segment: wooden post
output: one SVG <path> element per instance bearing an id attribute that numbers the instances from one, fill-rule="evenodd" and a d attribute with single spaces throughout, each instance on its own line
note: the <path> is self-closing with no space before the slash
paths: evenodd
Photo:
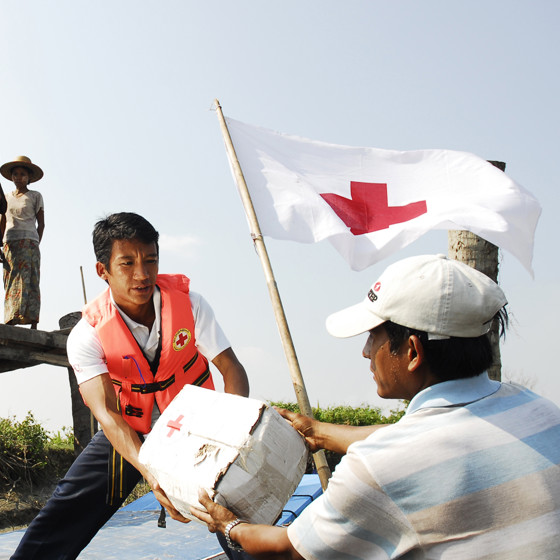
<path id="1" fill-rule="evenodd" d="M 92 416 L 89 409 L 85 405 L 81 396 L 73 369 L 69 367 L 67 367 L 71 394 L 73 424 L 74 438 L 74 455 L 77 457 L 90 441 L 97 430 L 97 422 L 92 423 Z M 81 312 L 72 312 L 59 319 L 59 325 L 61 329 L 72 329 L 81 318 Z"/>
<path id="2" fill-rule="evenodd" d="M 485 274 L 497 283 L 498 281 L 498 247 L 471 232 L 463 230 L 450 230 L 448 233 L 448 257 L 463 262 Z M 499 343 L 499 324 L 495 321 L 490 332 L 490 339 L 492 347 L 493 357 L 493 363 L 488 371 L 490 379 L 501 380 L 501 357 Z M 505 171 L 506 163 L 497 161 L 491 161 L 489 162 L 503 171 Z"/>

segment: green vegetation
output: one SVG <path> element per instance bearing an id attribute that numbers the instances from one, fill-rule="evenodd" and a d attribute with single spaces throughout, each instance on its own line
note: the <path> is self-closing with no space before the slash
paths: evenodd
<path id="1" fill-rule="evenodd" d="M 41 425 L 37 423 L 32 413 L 29 412 L 23 421 L 17 421 L 14 417 L 8 418 L 0 418 L 0 483 L 11 484 L 21 481 L 29 483 L 36 482 L 44 473 L 46 468 L 49 464 L 49 456 L 53 453 L 58 454 L 66 452 L 69 454 L 73 454 L 73 435 L 71 429 L 65 428 L 53 435 L 44 429 Z"/>
<path id="2" fill-rule="evenodd" d="M 316 407 L 312 407 L 313 414 L 316 419 L 323 422 L 360 426 L 380 424 L 391 424 L 397 422 L 404 414 L 406 407 L 406 403 L 403 403 L 403 407 L 396 410 L 391 410 L 388 416 L 383 415 L 381 409 L 367 405 L 363 405 L 359 407 L 340 406 L 324 408 Z M 294 403 L 276 402 L 269 402 L 271 406 L 287 409 L 291 411 L 300 412 L 298 405 Z"/>
<path id="3" fill-rule="evenodd" d="M 143 479 L 141 479 L 132 491 L 123 504 L 125 506 L 148 493 L 151 491 L 151 488 L 147 482 Z"/>
<path id="4" fill-rule="evenodd" d="M 324 408 L 316 407 L 312 407 L 313 416 L 319 421 L 336 424 L 342 424 L 354 426 L 365 426 L 379 424 L 391 424 L 395 423 L 404 415 L 406 407 L 408 403 L 404 402 L 402 408 L 390 411 L 387 416 L 382 413 L 381 409 L 367 405 L 363 405 L 359 407 L 339 406 Z M 329 451 L 325 451 L 326 459 L 332 471 L 341 458 L 341 455 Z M 298 405 L 294 403 L 276 402 L 269 402 L 270 406 L 274 406 L 296 412 L 300 412 Z M 307 472 L 313 472 L 314 468 L 312 457 L 308 464 Z"/>
<path id="5" fill-rule="evenodd" d="M 64 426 L 62 430 L 50 435 L 48 443 L 48 448 L 52 449 L 56 449 L 74 451 L 74 436 L 73 429 L 69 427 Z"/>

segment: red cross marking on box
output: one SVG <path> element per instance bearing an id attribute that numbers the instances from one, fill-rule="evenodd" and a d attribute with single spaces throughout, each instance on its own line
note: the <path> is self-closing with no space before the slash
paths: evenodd
<path id="1" fill-rule="evenodd" d="M 167 436 L 167 437 L 171 437 L 175 432 L 175 430 L 179 432 L 182 426 L 181 421 L 184 417 L 184 415 L 180 415 L 176 420 L 172 420 L 168 421 L 167 426 L 171 428 Z"/>

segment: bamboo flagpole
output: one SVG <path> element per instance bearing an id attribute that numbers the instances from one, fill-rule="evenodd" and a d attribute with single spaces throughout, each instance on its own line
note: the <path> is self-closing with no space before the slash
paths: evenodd
<path id="1" fill-rule="evenodd" d="M 252 238 L 264 272 L 275 317 L 288 363 L 298 405 L 302 413 L 309 417 L 313 417 L 312 409 L 308 397 L 297 357 L 270 261 L 250 195 L 233 144 L 219 101 L 215 99 L 215 106 L 226 148 L 227 154 L 233 169 L 235 178 L 249 224 Z M 331 473 L 327 463 L 324 450 L 313 453 L 313 457 L 323 490 L 327 487 Z"/>

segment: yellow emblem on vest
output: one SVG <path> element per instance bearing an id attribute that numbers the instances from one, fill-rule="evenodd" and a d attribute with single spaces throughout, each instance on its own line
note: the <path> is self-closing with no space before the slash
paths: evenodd
<path id="1" fill-rule="evenodd" d="M 173 346 L 174 350 L 179 351 L 183 349 L 187 346 L 191 339 L 191 332 L 185 328 L 181 328 L 175 333 L 173 340 Z"/>

